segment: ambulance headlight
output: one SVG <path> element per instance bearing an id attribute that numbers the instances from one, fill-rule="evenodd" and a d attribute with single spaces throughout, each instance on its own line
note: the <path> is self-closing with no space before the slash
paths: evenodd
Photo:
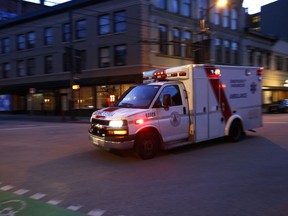
<path id="1" fill-rule="evenodd" d="M 126 126 L 127 125 L 126 121 L 122 120 L 113 120 L 109 122 L 109 126 L 112 127 L 119 127 Z"/>

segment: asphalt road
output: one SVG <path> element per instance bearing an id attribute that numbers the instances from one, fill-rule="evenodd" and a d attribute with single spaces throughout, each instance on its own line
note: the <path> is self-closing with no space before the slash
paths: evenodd
<path id="1" fill-rule="evenodd" d="M 0 120 L 0 212 L 1 216 L 1 192 L 13 194 L 17 191 L 25 191 L 20 197 L 24 198 L 31 197 L 36 194 L 40 195 L 39 204 L 47 203 L 51 201 L 62 209 L 73 208 L 76 213 L 97 216 L 220 216 L 287 216 L 288 208 L 288 144 L 287 140 L 288 124 L 288 114 L 264 115 L 264 127 L 259 129 L 254 133 L 249 132 L 246 137 L 237 143 L 229 143 L 222 139 L 215 140 L 163 152 L 155 159 L 143 161 L 126 152 L 116 153 L 107 152 L 96 148 L 89 143 L 87 136 L 88 125 L 84 124 L 70 123 L 19 121 Z M 2 202 L 8 199 L 6 194 L 2 195 Z"/>

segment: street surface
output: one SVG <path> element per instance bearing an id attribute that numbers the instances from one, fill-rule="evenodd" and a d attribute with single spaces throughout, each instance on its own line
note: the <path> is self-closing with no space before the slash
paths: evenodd
<path id="1" fill-rule="evenodd" d="M 39 208 L 42 216 L 49 211 L 55 211 L 54 215 L 131 216 L 287 216 L 288 208 L 288 114 L 264 115 L 264 127 L 257 129 L 256 133 L 248 132 L 246 137 L 237 143 L 228 143 L 224 138 L 163 152 L 153 160 L 140 160 L 128 152 L 114 153 L 95 148 L 89 143 L 87 133 L 88 125 L 81 123 L 41 122 L 10 120 L 0 120 L 0 216 L 5 215 L 5 205 L 11 204 L 11 200 L 18 200 L 14 205 L 19 204 L 16 216 L 27 216 L 29 211 L 21 210 L 21 202 L 26 209 L 30 209 L 29 216 L 36 216 L 32 210 Z"/>

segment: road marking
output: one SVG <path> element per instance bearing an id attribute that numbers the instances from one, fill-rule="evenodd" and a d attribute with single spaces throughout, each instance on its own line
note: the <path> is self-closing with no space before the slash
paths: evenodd
<path id="1" fill-rule="evenodd" d="M 9 201 L 5 201 L 1 203 L 0 204 L 0 216 L 13 216 L 17 213 L 25 209 L 27 204 L 24 201 L 20 200 L 7 200 Z"/>
<path id="2" fill-rule="evenodd" d="M 80 205 L 76 205 L 78 206 L 74 205 L 70 205 L 72 206 L 67 207 L 68 210 L 77 211 L 83 206 Z"/>
<path id="3" fill-rule="evenodd" d="M 5 191 L 7 191 L 13 188 L 13 186 L 9 185 L 8 185 L 1 187 L 0 190 Z"/>
<path id="4" fill-rule="evenodd" d="M 88 213 L 88 216 L 101 216 L 107 211 L 99 209 L 95 209 L 91 211 Z"/>
<path id="5" fill-rule="evenodd" d="M 87 214 L 79 212 L 75 212 L 62 207 L 49 204 L 47 202 L 39 200 L 34 200 L 28 197 L 15 194 L 15 193 L 3 191 L 0 190 L 0 216 L 8 216 L 25 215 L 32 216 L 47 215 L 76 216 L 87 216 Z M 39 192 L 38 195 L 40 194 Z"/>
<path id="6" fill-rule="evenodd" d="M 63 201 L 61 200 L 51 200 L 46 203 L 53 205 L 57 205 Z"/>
<path id="7" fill-rule="evenodd" d="M 35 194 L 29 197 L 32 199 L 37 200 L 38 200 L 46 196 L 46 194 L 38 193 Z"/>
<path id="8" fill-rule="evenodd" d="M 14 192 L 14 193 L 18 195 L 23 195 L 28 192 L 30 191 L 26 189 L 20 189 Z"/>

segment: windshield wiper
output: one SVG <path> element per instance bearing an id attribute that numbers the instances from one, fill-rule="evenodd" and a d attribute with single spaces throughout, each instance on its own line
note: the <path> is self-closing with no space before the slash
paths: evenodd
<path id="1" fill-rule="evenodd" d="M 127 107 L 127 108 L 135 106 L 131 103 L 122 103 L 117 105 L 120 107 Z"/>

